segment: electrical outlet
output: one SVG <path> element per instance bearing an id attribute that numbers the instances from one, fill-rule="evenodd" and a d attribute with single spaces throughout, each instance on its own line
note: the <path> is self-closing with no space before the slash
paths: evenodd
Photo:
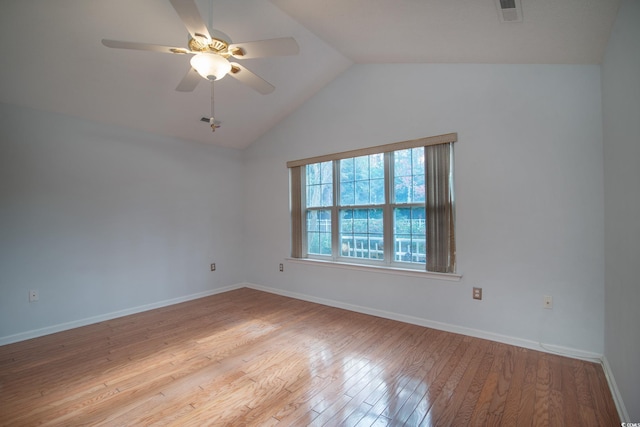
<path id="1" fill-rule="evenodd" d="M 476 287 L 474 287 L 473 290 L 473 299 L 480 300 L 482 300 L 482 288 Z"/>
<path id="2" fill-rule="evenodd" d="M 543 298 L 543 307 L 546 309 L 552 309 L 553 307 L 553 303 L 552 296 L 545 295 Z"/>
<path id="3" fill-rule="evenodd" d="M 210 266 L 210 270 L 212 271 L 216 271 L 216 265 L 215 263 L 211 263 Z"/>
<path id="4" fill-rule="evenodd" d="M 37 290 L 30 290 L 29 293 L 29 302 L 34 302 L 39 300 L 39 294 Z"/>
<path id="5" fill-rule="evenodd" d="M 282 272 L 283 272 L 284 268 L 283 264 L 281 262 L 279 265 L 279 271 Z"/>

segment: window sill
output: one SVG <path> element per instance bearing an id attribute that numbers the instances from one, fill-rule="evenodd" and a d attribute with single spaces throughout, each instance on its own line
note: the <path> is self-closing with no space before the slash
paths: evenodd
<path id="1" fill-rule="evenodd" d="M 394 267 L 384 267 L 378 266 L 329 261 L 306 258 L 286 258 L 287 262 L 335 268 L 354 270 L 406 276 L 459 282 L 462 278 L 462 274 L 456 273 L 440 273 L 424 271 L 412 269 L 406 269 Z"/>

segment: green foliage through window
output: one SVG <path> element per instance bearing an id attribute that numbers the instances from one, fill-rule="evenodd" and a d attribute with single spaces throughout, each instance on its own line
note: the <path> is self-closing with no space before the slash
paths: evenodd
<path id="1" fill-rule="evenodd" d="M 337 160 L 337 165 L 330 161 L 306 165 L 306 196 L 307 252 L 312 255 L 331 256 L 337 252 L 338 257 L 365 259 L 385 261 L 385 233 L 384 206 L 389 205 L 393 216 L 392 249 L 390 257 L 393 262 L 424 264 L 426 260 L 425 193 L 425 176 L 424 147 L 419 147 L 387 153 L 381 153 Z M 338 249 L 333 249 L 332 209 L 337 209 Z M 391 164 L 392 185 L 385 185 L 385 161 Z M 337 178 L 337 204 L 333 204 L 334 184 Z M 334 166 L 337 166 L 336 177 L 334 177 Z"/>

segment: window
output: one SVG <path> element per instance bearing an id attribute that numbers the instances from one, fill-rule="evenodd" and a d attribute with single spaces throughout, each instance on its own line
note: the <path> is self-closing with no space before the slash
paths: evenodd
<path id="1" fill-rule="evenodd" d="M 456 134 L 443 135 L 296 161 L 288 162 L 291 180 L 292 257 L 320 259 L 328 261 L 415 269 L 445 273 L 455 273 L 454 193 L 453 188 L 453 143 L 458 139 Z"/>

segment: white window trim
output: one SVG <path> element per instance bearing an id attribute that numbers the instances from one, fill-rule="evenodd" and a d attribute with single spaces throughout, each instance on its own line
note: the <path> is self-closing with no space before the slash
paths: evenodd
<path id="1" fill-rule="evenodd" d="M 323 267 L 335 268 L 370 272 L 405 276 L 439 280 L 459 282 L 463 277 L 462 273 L 442 273 L 406 268 L 401 268 L 385 265 L 372 265 L 359 263 L 357 264 L 338 261 L 334 261 L 330 259 L 325 260 L 316 258 L 289 258 L 285 260 L 292 263 L 311 265 Z"/>
<path id="2" fill-rule="evenodd" d="M 300 178 L 296 189 L 290 185 L 291 190 L 301 196 L 290 196 L 291 210 L 296 204 L 293 199 L 296 197 L 301 210 L 298 223 L 292 222 L 292 254 L 297 253 L 302 256 L 294 255 L 286 260 L 296 263 L 318 265 L 355 270 L 370 271 L 452 281 L 460 281 L 462 274 L 457 272 L 451 273 L 446 273 L 423 270 L 421 264 L 404 263 L 391 260 L 372 260 L 355 258 L 350 262 L 352 258 L 332 255 L 328 256 L 306 253 L 307 241 L 306 224 L 306 215 L 301 211 L 305 204 L 305 192 L 301 191 L 306 185 L 302 167 L 308 164 L 334 161 L 334 169 L 338 166 L 336 160 L 367 155 L 440 144 L 458 142 L 457 133 L 446 134 L 372 147 L 319 156 L 287 162 L 287 167 L 292 171 L 299 167 Z M 338 221 L 332 221 L 332 240 L 338 240 Z M 388 191 L 385 191 L 386 199 L 385 204 L 380 206 L 388 210 L 397 204 L 390 203 Z M 332 219 L 336 216 L 333 211 L 342 208 L 335 203 L 330 207 L 318 207 L 318 209 L 328 209 L 332 211 Z M 385 165 L 385 183 L 389 183 L 389 166 Z M 385 221 L 392 221 L 391 216 L 386 212 Z M 337 196 L 335 184 L 334 186 L 334 202 Z M 305 248 L 305 254 L 301 253 L 301 248 Z M 390 229 L 387 224 L 384 229 Z M 331 242 L 333 248 L 336 242 Z M 299 238 L 293 238 L 297 234 Z"/>

